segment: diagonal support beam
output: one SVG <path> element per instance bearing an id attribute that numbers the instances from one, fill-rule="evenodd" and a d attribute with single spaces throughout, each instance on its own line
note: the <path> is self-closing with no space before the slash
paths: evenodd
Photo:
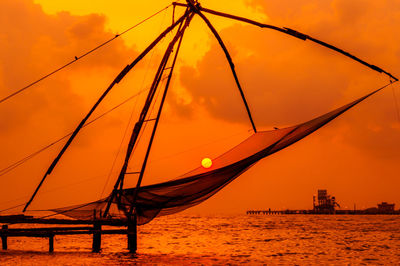
<path id="1" fill-rule="evenodd" d="M 201 8 L 198 3 L 196 3 L 192 0 L 187 0 L 188 2 L 188 6 L 189 6 L 202 18 L 209 28 L 217 40 L 223 50 L 228 61 L 237 86 L 238 88 L 244 104 L 250 121 L 254 132 L 256 133 L 257 131 L 256 127 L 254 122 L 246 99 L 242 88 L 235 70 L 235 66 L 227 48 L 226 47 L 222 39 L 216 30 L 204 14 L 202 14 L 201 10 L 200 12 Z"/>
<path id="2" fill-rule="evenodd" d="M 183 32 L 181 30 L 182 24 L 186 21 L 182 19 L 179 22 L 180 26 L 176 35 L 168 47 L 162 59 L 151 87 L 148 94 L 147 98 L 138 120 L 135 125 L 132 133 L 130 139 L 127 149 L 123 165 L 120 171 L 119 175 L 109 199 L 105 210 L 102 217 L 107 217 L 112 201 L 117 197 L 118 203 L 120 200 L 120 195 L 118 195 L 119 191 L 122 190 L 125 175 L 134 147 L 136 143 L 149 109 L 159 84 L 161 80 L 162 75 L 174 46 Z M 186 19 L 191 18 L 192 14 L 188 9 L 182 17 Z M 140 182 L 138 182 L 139 186 L 143 175 L 141 171 L 139 178 Z M 187 27 L 187 22 L 184 27 Z M 120 188 L 118 191 L 118 187 Z"/>
<path id="3" fill-rule="evenodd" d="M 201 11 L 218 16 L 227 18 L 243 22 L 257 26 L 262 28 L 266 28 L 278 31 L 296 38 L 303 40 L 309 40 L 313 42 L 335 51 L 360 63 L 371 69 L 380 73 L 384 73 L 392 79 L 398 81 L 399 79 L 381 68 L 371 64 L 337 47 L 315 38 L 292 29 L 285 27 L 279 27 L 267 24 L 262 23 L 252 20 L 238 16 L 225 13 L 205 8 L 198 6 L 198 10 Z M 185 4 L 174 2 L 173 5 L 176 6 L 186 7 L 191 4 Z"/>
<path id="4" fill-rule="evenodd" d="M 135 190 L 132 199 L 132 203 L 135 204 L 137 199 L 138 193 L 143 177 L 145 171 L 155 135 L 161 115 L 163 107 L 167 94 L 170 84 L 172 76 L 177 59 L 182 42 L 184 33 L 195 13 L 191 13 L 188 17 L 183 26 L 179 31 L 174 39 L 171 43 L 169 48 L 171 53 L 173 52 L 173 48 L 176 42 L 178 41 L 175 53 L 167 80 L 162 97 L 159 107 L 155 122 L 149 143 L 144 160 L 142 166 Z M 133 211 L 135 206 L 133 204 L 128 217 L 131 217 Z"/>
<path id="5" fill-rule="evenodd" d="M 33 194 L 29 200 L 24 207 L 23 212 L 25 212 L 28 207 L 31 203 L 35 197 L 46 178 L 50 174 L 74 139 L 89 118 L 98 106 L 116 84 L 120 82 L 131 69 L 150 51 L 155 47 L 157 43 L 161 40 L 172 30 L 186 18 L 186 14 L 181 17 L 174 23 L 165 30 L 144 50 L 132 63 L 128 65 L 123 69 L 109 86 L 103 93 L 87 114 L 82 120 L 72 134 L 57 156 L 53 161 L 36 188 Z"/>

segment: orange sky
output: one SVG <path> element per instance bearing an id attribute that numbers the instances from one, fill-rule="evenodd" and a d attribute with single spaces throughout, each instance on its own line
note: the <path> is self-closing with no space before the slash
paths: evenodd
<path id="1" fill-rule="evenodd" d="M 319 188 L 325 188 L 336 197 L 341 206 L 352 208 L 355 202 L 359 208 L 374 206 L 378 201 L 394 202 L 399 208 L 400 123 L 396 113 L 393 91 L 400 96 L 397 84 L 369 99 L 312 135 L 288 148 L 263 160 L 208 201 L 188 211 L 199 213 L 238 213 L 255 208 L 312 208 L 312 194 Z M 325 48 L 278 33 L 208 15 L 230 50 L 257 126 L 264 130 L 303 122 L 340 106 L 388 82 L 386 77 Z M 215 156 L 248 136 L 251 127 L 223 53 L 198 17 L 192 23 L 186 35 L 146 175 L 145 184 L 168 180 L 199 165 L 202 158 Z M 129 27 L 170 3 L 163 0 L 151 5 L 135 1 L 99 1 L 86 5 L 80 0 L 3 0 L 0 4 L 0 96 L 5 96 Z M 71 131 L 119 71 L 134 59 L 171 21 L 171 8 L 101 50 L 36 86 L 0 105 L 0 168 L 3 168 Z M 335 0 L 329 1 L 274 1 L 244 0 L 240 1 L 202 1 L 203 6 L 273 24 L 293 28 L 337 46 L 398 76 L 400 49 L 400 7 L 396 1 Z M 144 97 L 142 93 L 138 101 L 134 100 L 84 130 L 48 180 L 32 205 L 33 210 L 80 203 L 104 196 L 111 190 L 125 147 L 119 154 L 115 168 L 111 168 L 124 134 L 131 114 L 135 121 Z M 8 174 L 0 177 L 0 210 L 23 202 L 31 193 L 59 149 L 61 143 Z M 96 112 L 96 116 L 147 87 L 168 41 L 170 36 L 117 86 Z M 136 180 L 130 179 L 127 184 L 133 184 Z M 138 166 L 132 162 L 131 170 Z"/>

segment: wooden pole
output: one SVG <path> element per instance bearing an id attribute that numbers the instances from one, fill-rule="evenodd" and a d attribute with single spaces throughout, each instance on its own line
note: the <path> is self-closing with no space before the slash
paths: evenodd
<path id="1" fill-rule="evenodd" d="M 183 34 L 180 29 L 184 20 L 182 20 L 179 25 L 179 28 L 175 36 L 168 46 L 160 63 L 154 79 L 151 86 L 149 91 L 144 105 L 141 111 L 138 121 L 136 122 L 132 132 L 126 152 L 125 158 L 118 177 L 113 190 L 109 198 L 103 217 L 107 215 L 113 199 L 117 196 L 117 202 L 118 206 L 123 208 L 124 212 L 129 212 L 125 215 L 131 216 L 131 210 L 124 210 L 125 206 L 120 204 L 121 196 L 120 192 L 123 188 L 123 184 L 128 165 L 144 123 L 145 123 L 146 117 L 150 108 L 158 87 L 161 81 L 164 70 L 170 56 L 173 50 L 173 48 L 180 35 Z M 137 183 L 136 192 L 139 187 L 143 176 L 143 169 L 139 175 Z M 147 151 L 146 153 L 142 167 L 146 164 L 148 153 Z M 187 20 L 189 13 L 190 12 L 186 11 L 183 17 Z M 147 150 L 151 147 L 152 135 Z M 132 202 L 135 202 L 135 196 L 137 192 L 134 194 Z"/>
<path id="2" fill-rule="evenodd" d="M 94 209 L 93 212 L 93 233 L 92 252 L 95 253 L 99 253 L 101 249 L 101 224 L 100 222 L 96 220 L 96 209 Z M 101 218 L 101 213 L 100 216 Z"/>
<path id="3" fill-rule="evenodd" d="M 390 73 L 357 57 L 335 46 L 329 44 L 320 40 L 314 38 L 310 36 L 289 28 L 285 27 L 282 28 L 262 23 L 256 21 L 241 17 L 229 14 L 224 13 L 209 9 L 201 7 L 200 5 L 196 5 L 197 9 L 204 12 L 223 17 L 248 23 L 263 28 L 267 28 L 281 32 L 292 36 L 302 40 L 309 40 L 325 47 L 329 49 L 333 50 L 358 62 L 368 67 L 373 70 L 387 75 L 396 81 L 400 80 L 396 77 L 395 77 Z M 178 3 L 174 2 L 173 5 L 176 6 L 188 7 L 189 6 L 195 6 L 195 2 L 188 0 L 188 4 Z"/>
<path id="4" fill-rule="evenodd" d="M 1 235 L 2 243 L 2 248 L 3 250 L 7 250 L 7 235 L 3 234 Z M 8 230 L 8 225 L 2 225 L 2 227 L 3 233 Z"/>
<path id="5" fill-rule="evenodd" d="M 172 30 L 186 18 L 186 14 L 181 17 L 173 24 L 163 31 L 143 52 L 130 64 L 125 67 L 118 75 L 109 86 L 103 93 L 87 114 L 79 124 L 73 132 L 70 137 L 56 157 L 48 169 L 39 183 L 31 197 L 24 207 L 23 212 L 25 212 L 28 207 L 31 203 L 35 197 L 46 178 L 50 175 L 60 159 L 63 155 L 74 139 L 83 127 L 88 119 L 102 101 L 116 84 L 118 84 L 131 69 L 149 52 Z M 109 203 L 111 203 L 114 196 L 112 193 Z M 109 207 L 108 205 L 107 207 L 105 215 L 107 214 Z"/>
<path id="6" fill-rule="evenodd" d="M 94 228 L 93 235 L 92 252 L 97 253 L 99 253 L 101 250 L 101 223 L 95 220 L 93 230 Z"/>
<path id="7" fill-rule="evenodd" d="M 132 219 L 128 222 L 127 232 L 128 248 L 129 252 L 132 253 L 136 253 L 137 249 L 137 219 L 136 214 L 134 214 Z"/>
<path id="8" fill-rule="evenodd" d="M 54 251 L 54 234 L 50 234 L 49 237 L 49 253 L 53 253 Z"/>
<path id="9" fill-rule="evenodd" d="M 154 79 L 145 102 L 145 105 L 142 109 L 139 119 L 136 123 L 132 132 L 126 153 L 124 163 L 122 167 L 119 175 L 110 196 L 106 207 L 103 214 L 103 218 L 107 217 L 109 210 L 114 199 L 117 195 L 118 191 L 118 187 L 122 188 L 123 184 L 123 180 L 128 166 L 128 162 L 139 135 L 141 129 L 147 114 L 149 108 L 155 93 L 157 87 L 162 75 L 159 68 L 156 75 L 156 78 Z M 186 18 L 188 14 L 186 11 L 185 14 L 178 20 L 164 31 L 145 51 L 147 51 L 146 53 L 154 48 L 154 47 L 161 39 L 178 25 L 182 23 Z M 162 59 L 162 63 L 163 61 L 166 59 Z"/>
<path id="10" fill-rule="evenodd" d="M 235 69 L 235 66 L 229 52 L 222 39 L 216 30 L 211 23 L 206 17 L 200 10 L 200 6 L 199 3 L 198 3 L 193 0 L 187 0 L 188 5 L 202 18 L 209 28 L 217 40 L 221 47 L 224 52 L 226 59 L 227 59 L 236 84 L 238 88 L 247 113 L 253 129 L 254 133 L 257 133 L 257 130 L 254 121 L 252 117 L 251 112 L 240 83 Z"/>
<path id="11" fill-rule="evenodd" d="M 161 115 L 163 107 L 166 97 L 175 65 L 180 48 L 185 30 L 189 26 L 190 22 L 194 15 L 194 13 L 190 13 L 187 18 L 184 24 L 179 26 L 178 30 L 174 38 L 170 43 L 164 55 L 165 61 L 161 63 L 159 68 L 160 74 L 166 69 L 165 67 L 177 41 L 179 40 L 170 70 L 161 101 L 159 107 L 149 142 L 145 156 L 143 160 L 142 166 L 140 172 L 131 202 L 135 205 L 140 186 L 142 181 L 152 146 L 155 135 Z M 132 215 L 133 209 L 132 206 L 129 213 L 129 217 Z M 159 83 L 157 83 L 154 89 L 156 89 Z M 161 77 L 161 74 L 158 78 L 158 81 Z"/>

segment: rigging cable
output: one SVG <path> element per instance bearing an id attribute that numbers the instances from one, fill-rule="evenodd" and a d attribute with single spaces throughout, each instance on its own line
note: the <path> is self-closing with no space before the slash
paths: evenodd
<path id="1" fill-rule="evenodd" d="M 55 216 L 59 214 L 61 214 L 65 213 L 69 211 L 75 210 L 80 208 L 83 207 L 90 205 L 92 203 L 87 203 L 89 204 L 80 205 L 76 207 L 66 210 L 56 213 L 43 216 L 37 218 L 39 219 L 43 219 Z M 11 225 L 17 223 L 15 222 L 12 222 L 8 223 L 8 225 Z M 25 205 L 23 204 L 18 206 L 16 206 L 9 209 L 20 207 L 19 206 Z M 46 210 L 33 210 L 36 211 L 48 211 Z"/>
<path id="2" fill-rule="evenodd" d="M 227 48 L 219 34 L 205 15 L 201 12 L 200 8 L 200 4 L 192 0 L 188 0 L 188 6 L 192 8 L 196 14 L 197 14 L 201 17 L 211 31 L 218 42 L 223 51 L 228 62 L 235 81 L 237 87 L 240 93 L 242 100 L 243 104 L 244 103 L 247 114 L 252 126 L 254 133 L 257 133 L 257 131 L 251 112 L 248 104 L 238 77 L 236 72 L 234 63 L 230 54 Z"/>
<path id="3" fill-rule="evenodd" d="M 111 42 L 122 35 L 123 35 L 145 22 L 151 18 L 168 9 L 172 4 L 171 4 L 166 7 L 160 10 L 148 17 L 136 24 L 127 29 L 121 33 L 116 35 L 110 39 L 104 42 L 83 54 L 83 55 L 75 57 L 75 59 L 56 69 L 33 82 L 19 89 L 5 97 L 0 99 L 0 103 L 3 103 L 5 101 L 29 88 L 43 80 L 49 77 L 81 59 L 86 56 L 92 53 Z"/>
<path id="4" fill-rule="evenodd" d="M 54 145 L 65 139 L 73 134 L 73 132 L 71 132 L 66 135 L 58 139 L 38 150 L 10 165 L 0 170 L 0 176 L 2 176 L 14 169 L 20 165 L 31 159 L 40 153 Z M 85 127 L 91 124 L 123 105 L 145 92 L 149 89 L 145 89 L 131 96 L 119 104 L 98 116 L 86 123 L 83 127 Z"/>
<path id="5" fill-rule="evenodd" d="M 172 25 L 167 28 L 139 55 L 132 61 L 132 63 L 127 65 L 118 75 L 101 95 L 96 102 L 89 111 L 76 128 L 73 133 L 63 147 L 51 164 L 46 172 L 43 176 L 28 202 L 26 204 L 23 210 L 24 213 L 35 197 L 46 178 L 54 169 L 65 152 L 88 119 L 112 89 L 115 85 L 119 83 L 135 65 L 141 61 L 157 44 L 161 40 L 172 30 L 185 19 L 186 15 L 184 15 Z"/>
<path id="6" fill-rule="evenodd" d="M 136 200 L 138 195 L 138 191 L 141 185 L 142 180 L 146 167 L 147 162 L 151 151 L 152 145 L 157 128 L 161 115 L 171 80 L 173 72 L 177 59 L 179 51 L 181 46 L 185 31 L 188 27 L 191 21 L 194 16 L 194 13 L 190 13 L 189 9 L 187 9 L 189 12 L 185 22 L 180 25 L 176 34 L 174 38 L 171 42 L 165 54 L 167 57 L 165 63 L 163 67 L 163 71 L 165 71 L 170 56 L 174 50 L 175 45 L 177 41 L 176 51 L 171 64 L 167 81 L 164 90 L 157 114 L 155 122 L 147 148 L 146 154 L 144 158 L 134 193 L 132 199 L 133 204 L 136 204 Z M 135 220 L 137 216 L 137 211 L 136 206 L 132 205 L 129 211 L 129 219 L 135 210 Z"/>
<path id="7" fill-rule="evenodd" d="M 0 213 L 3 212 L 13 209 L 20 207 L 21 207 L 25 204 L 24 203 L 14 206 L 4 209 L 0 210 Z"/>
<path id="8" fill-rule="evenodd" d="M 81 184 L 99 178 L 99 175 L 96 175 L 77 182 L 70 183 L 62 186 L 58 186 L 58 187 L 43 191 L 42 194 L 45 194 L 63 189 L 79 184 Z M 25 200 L 30 197 L 28 196 L 25 196 L 21 197 L 6 201 L 0 203 L 0 205 L 5 205 L 3 204 L 15 202 L 19 200 Z M 18 207 L 20 207 L 26 203 L 22 203 L 24 204 L 19 204 L 14 206 L 8 207 L 5 209 L 0 209 L 0 213 L 9 210 L 14 209 Z M 29 210 L 32 211 L 40 211 L 38 210 Z M 48 210 L 41 210 L 44 211 L 50 211 Z"/>
<path id="9" fill-rule="evenodd" d="M 117 152 L 110 169 L 110 171 L 107 178 L 100 195 L 100 198 L 102 198 L 106 188 L 113 173 L 113 170 L 117 161 L 118 157 L 120 153 L 130 125 L 131 125 L 132 120 L 135 109 L 139 100 L 137 97 L 136 99 L 132 109 L 129 119 L 127 124 Z M 147 60 L 146 69 L 140 86 L 141 90 L 144 86 L 149 70 L 150 65 L 154 56 L 156 50 L 154 49 L 153 49 L 150 55 L 150 58 Z M 166 16 L 164 15 L 162 22 L 160 23 L 158 31 L 160 32 L 161 28 Z M 159 42 L 162 43 L 164 39 Z"/>
<path id="10" fill-rule="evenodd" d="M 204 8 L 198 3 L 193 2 L 193 0 L 189 0 L 190 4 L 184 4 L 175 2 L 171 3 L 175 6 L 179 6 L 183 7 L 194 6 L 197 8 L 199 14 L 202 14 L 199 12 L 203 11 L 217 16 L 224 17 L 254 25 L 262 28 L 266 28 L 278 31 L 287 34 L 304 41 L 309 40 L 313 42 L 335 51 L 360 63 L 364 65 L 377 72 L 385 74 L 396 81 L 399 79 L 390 73 L 375 65 L 370 64 L 367 62 L 335 46 L 310 36 L 287 27 L 279 27 L 267 24 L 262 23 L 242 17 L 229 14 L 205 8 Z"/>
<path id="11" fill-rule="evenodd" d="M 253 130 L 246 130 L 244 131 L 237 132 L 234 134 L 230 135 L 227 137 L 220 138 L 211 140 L 203 144 L 190 147 L 188 149 L 155 159 L 149 161 L 149 165 L 158 161 L 159 161 L 175 157 L 180 155 L 197 149 L 200 148 L 209 146 L 213 144 L 222 142 L 237 136 L 241 135 L 245 132 L 251 131 Z M 95 176 L 80 181 L 71 183 L 61 186 L 55 188 L 50 190 L 46 190 L 41 193 L 45 194 L 69 187 L 74 185 L 83 183 L 92 180 L 100 178 L 98 177 L 100 176 Z M 19 200 L 24 200 L 28 198 L 30 196 L 22 196 L 24 197 L 15 198 L 11 200 L 0 202 L 0 205 L 5 205 L 6 203 L 10 203 L 15 202 Z M 9 210 L 14 209 L 20 207 L 25 204 L 20 204 L 10 207 L 5 208 L 7 209 L 0 209 L 0 213 Z M 137 174 L 140 172 L 134 172 L 133 173 Z M 32 211 L 39 211 L 37 210 L 29 210 Z M 50 211 L 48 210 L 42 210 L 45 211 Z M 116 173 L 115 171 L 111 173 Z M 104 191 L 104 189 L 102 193 L 103 195 Z M 167 77 L 163 78 L 166 79 Z M 179 177 L 175 178 L 178 179 Z M 102 194 L 101 197 L 99 198 L 102 198 Z"/>
<path id="12" fill-rule="evenodd" d="M 391 86 L 394 100 L 395 108 L 396 108 L 397 118 L 400 125 L 400 113 L 398 104 L 397 97 L 395 91 L 395 89 L 391 81 Z"/>
<path id="13" fill-rule="evenodd" d="M 132 153 L 131 158 L 135 152 L 137 148 L 137 143 L 139 143 L 144 134 L 145 131 L 148 123 L 145 121 L 141 131 L 139 133 L 139 137 L 138 135 L 137 141 L 132 150 Z M 154 102 L 150 108 L 149 111 L 150 111 L 148 117 L 150 117 L 155 107 L 155 105 L 159 95 L 159 91 L 157 91 L 155 95 Z M 162 77 L 160 81 L 162 85 L 164 81 L 164 80 L 168 78 L 169 77 Z M 121 190 L 123 186 L 123 179 L 120 184 Z"/>
<path id="14" fill-rule="evenodd" d="M 390 85 L 391 85 L 393 89 L 393 83 L 395 83 L 398 81 L 394 81 L 384 86 L 370 94 L 371 95 L 389 86 Z M 21 204 L 17 205 L 10 207 L 9 208 L 0 210 L 0 212 L 2 212 L 13 209 L 23 206 L 25 204 Z M 44 216 L 40 218 L 45 218 L 50 217 L 61 213 L 55 213 L 55 214 Z M 82 206 L 82 205 L 80 206 L 72 209 L 68 209 L 71 210 L 76 209 L 84 206 Z M 61 212 L 63 213 L 69 211 L 67 210 L 65 211 Z M 50 191 L 47 191 L 43 193 L 50 192 Z M 94 179 L 92 178 L 91 178 L 89 179 Z M 83 205 L 86 206 L 86 205 L 87 204 Z M 89 180 L 88 178 L 87 180 Z M 80 183 L 79 181 L 78 183 Z M 57 190 L 56 188 L 55 190 Z M 54 190 L 50 190 L 52 191 Z M 47 209 L 46 211 L 48 211 Z"/>
<path id="15" fill-rule="evenodd" d="M 148 94 L 144 105 L 140 114 L 139 118 L 134 127 L 128 144 L 124 161 L 116 182 L 113 189 L 108 201 L 107 206 L 103 214 L 103 217 L 106 217 L 111 206 L 111 202 L 112 202 L 115 196 L 117 196 L 118 187 L 123 185 L 123 181 L 126 170 L 128 166 L 129 160 L 138 137 L 142 128 L 145 119 L 154 96 L 156 89 L 159 84 L 161 78 L 162 72 L 162 68 L 165 63 L 167 52 L 166 52 L 157 70 L 155 79 L 153 80 L 151 88 Z M 164 35 L 167 34 L 177 26 L 180 28 L 184 20 L 186 20 L 189 12 L 185 12 L 175 23 L 167 28 Z M 116 198 L 119 202 L 120 197 Z M 150 48 L 153 49 L 155 45 Z M 156 43 L 160 41 L 158 40 Z"/>

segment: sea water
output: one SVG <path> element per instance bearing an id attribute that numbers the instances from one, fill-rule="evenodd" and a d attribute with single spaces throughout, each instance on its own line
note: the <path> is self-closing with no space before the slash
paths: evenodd
<path id="1" fill-rule="evenodd" d="M 98 254 L 91 253 L 92 237 L 88 235 L 68 236 L 56 236 L 54 244 L 55 253 L 48 254 L 48 240 L 44 238 L 8 238 L 8 251 L 0 251 L 0 265 L 119 265 L 140 264 L 163 265 L 182 265 L 193 264 L 197 265 L 248 264 L 252 265 L 269 264 L 325 264 L 383 264 L 400 265 L 400 216 L 382 215 L 279 215 L 227 215 L 201 216 L 180 214 L 158 218 L 138 228 L 138 252 L 135 256 L 126 251 L 126 235 L 102 235 L 102 252 Z"/>

